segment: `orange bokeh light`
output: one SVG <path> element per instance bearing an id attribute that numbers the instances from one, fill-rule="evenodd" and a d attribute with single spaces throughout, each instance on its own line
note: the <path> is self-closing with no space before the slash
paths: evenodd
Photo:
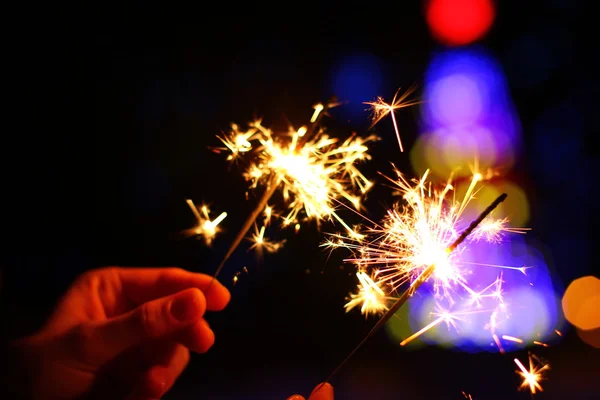
<path id="1" fill-rule="evenodd" d="M 593 276 L 586 276 L 572 281 L 565 293 L 562 300 L 562 306 L 565 317 L 571 324 L 582 330 L 587 331 L 600 328 L 600 309 L 597 304 L 600 304 L 600 279 Z"/>
<path id="2" fill-rule="evenodd" d="M 495 17 L 495 8 L 492 0 L 432 0 L 427 4 L 426 13 L 426 19 L 432 34 L 436 39 L 446 45 L 455 46 L 465 45 L 477 40 L 484 36 L 490 28 Z"/>

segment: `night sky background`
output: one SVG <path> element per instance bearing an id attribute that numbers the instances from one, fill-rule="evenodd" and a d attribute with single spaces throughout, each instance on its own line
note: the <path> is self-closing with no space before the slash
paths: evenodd
<path id="1" fill-rule="evenodd" d="M 376 60 L 381 72 L 377 95 L 390 99 L 398 87 L 422 85 L 429 60 L 440 47 L 429 35 L 421 2 L 395 2 L 395 11 L 384 3 L 327 4 L 295 3 L 283 6 L 214 4 L 211 9 L 177 10 L 178 18 L 149 5 L 114 10 L 81 45 L 75 43 L 76 32 L 67 33 L 54 47 L 41 46 L 38 77 L 50 83 L 40 96 L 46 108 L 60 107 L 44 131 L 13 137 L 10 151 L 23 161 L 9 168 L 3 226 L 10 236 L 3 244 L 0 288 L 3 336 L 8 339 L 31 333 L 42 324 L 60 293 L 83 271 L 102 266 L 150 266 L 173 265 L 211 275 L 256 200 L 257 192 L 245 200 L 247 185 L 238 169 L 207 148 L 218 145 L 216 136 L 234 121 L 243 124 L 259 114 L 268 125 L 286 129 L 286 118 L 298 125 L 310 118 L 312 105 L 335 94 L 335 73 L 348 55 Z M 525 189 L 531 205 L 528 240 L 543 244 L 557 292 L 578 276 L 599 275 L 591 254 L 598 244 L 591 230 L 596 212 L 598 147 L 591 142 L 598 123 L 598 44 L 587 44 L 595 29 L 583 19 L 589 12 L 583 1 L 556 0 L 541 2 L 502 1 L 489 34 L 481 42 L 501 63 L 522 125 L 525 151 L 511 171 Z M 243 242 L 219 277 L 232 290 L 233 300 L 224 312 L 207 316 L 216 334 L 216 344 L 206 355 L 194 355 L 186 371 L 164 399 L 282 399 L 295 393 L 308 394 L 354 347 L 374 323 L 358 313 L 344 314 L 343 300 L 355 283 L 350 266 L 343 267 L 344 252 L 328 253 L 318 246 L 324 238 L 313 224 L 305 224 L 298 234 L 280 233 L 288 239 L 283 250 L 258 260 Z M 477 399 L 528 399 L 529 393 L 516 391 L 520 380 L 514 372 L 513 356 L 526 357 L 526 350 L 512 354 L 470 353 L 430 347 L 409 352 L 379 331 L 333 379 L 337 399 L 462 399 L 461 390 Z M 590 399 L 600 395 L 598 351 L 582 342 L 570 328 L 559 345 L 537 350 L 553 367 L 538 399 Z M 229 214 L 211 249 L 195 239 L 182 240 L 177 233 L 196 223 L 184 199 L 189 198 Z M 389 162 L 410 173 L 409 157 L 398 150 L 391 126 L 384 123 L 377 132 L 385 139 L 372 147 L 373 160 L 362 168 L 366 176 L 376 177 L 377 171 L 390 172 Z M 411 148 L 419 131 L 418 106 L 397 112 L 405 148 Z M 366 131 L 369 113 L 350 115 L 332 113 L 339 132 Z M 370 216 L 377 219 L 391 199 L 388 188 L 378 184 L 365 201 Z M 84 52 L 93 54 L 91 75 L 77 70 Z M 232 276 L 245 265 L 248 270 L 233 287 Z M 355 224 L 361 220 L 349 212 L 345 217 Z"/>

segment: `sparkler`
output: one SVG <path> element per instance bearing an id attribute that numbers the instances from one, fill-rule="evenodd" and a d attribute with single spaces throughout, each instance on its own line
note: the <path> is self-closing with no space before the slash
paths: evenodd
<path id="1" fill-rule="evenodd" d="M 338 235 L 339 242 L 329 242 L 330 245 L 346 247 L 357 250 L 360 256 L 352 260 L 362 270 L 368 267 L 382 266 L 373 273 L 380 276 L 377 281 L 367 282 L 372 294 L 376 287 L 380 289 L 382 284 L 386 284 L 396 290 L 405 282 L 411 282 L 408 289 L 403 292 L 388 309 L 384 302 L 385 293 L 374 296 L 355 297 L 346 305 L 347 307 L 359 298 L 363 300 L 363 312 L 386 311 L 364 338 L 332 372 L 325 382 L 329 381 L 364 343 L 376 332 L 411 298 L 421 285 L 433 277 L 436 293 L 450 299 L 453 283 L 466 287 L 465 280 L 456 265 L 451 262 L 453 253 L 480 225 L 489 215 L 508 196 L 504 193 L 498 197 L 474 220 L 460 233 L 457 228 L 460 217 L 472 196 L 476 184 L 481 178 L 480 174 L 475 174 L 463 201 L 449 206 L 445 203 L 445 196 L 453 189 L 450 180 L 441 192 L 426 186 L 426 175 L 413 187 L 399 174 L 398 186 L 404 193 L 404 198 L 408 204 L 404 209 L 396 208 L 391 209 L 381 227 L 373 229 L 372 233 L 378 238 L 365 244 L 360 240 L 346 242 Z M 456 317 L 444 311 L 431 327 L 442 321 L 449 323 Z M 478 301 L 481 295 L 471 290 L 474 301 Z M 364 290 L 366 286 L 363 280 L 358 286 Z"/>
<path id="2" fill-rule="evenodd" d="M 279 188 L 288 213 L 282 217 L 282 226 L 294 226 L 298 231 L 300 222 L 308 220 L 335 220 L 346 229 L 350 237 L 361 237 L 336 213 L 334 204 L 345 200 L 351 204 L 356 210 L 360 210 L 360 199 L 373 185 L 357 168 L 357 163 L 369 159 L 367 144 L 379 138 L 373 135 L 363 138 L 354 134 L 343 141 L 328 136 L 320 123 L 321 116 L 337 103 L 316 105 L 309 124 L 296 129 L 291 128 L 287 134 L 277 134 L 262 125 L 262 120 L 256 120 L 249 124 L 249 130 L 243 131 L 234 123 L 230 132 L 219 137 L 224 146 L 216 151 L 228 153 L 227 159 L 231 161 L 244 160 L 249 164 L 243 174 L 252 189 L 259 187 L 264 188 L 260 200 L 239 231 L 213 276 L 216 277 L 252 226 L 256 226 L 256 232 L 252 237 L 253 249 L 273 252 L 280 248 L 282 243 L 276 244 L 265 239 L 265 227 L 276 213 L 268 203 Z M 262 212 L 265 216 L 264 225 L 259 228 L 256 224 L 257 219 Z"/>

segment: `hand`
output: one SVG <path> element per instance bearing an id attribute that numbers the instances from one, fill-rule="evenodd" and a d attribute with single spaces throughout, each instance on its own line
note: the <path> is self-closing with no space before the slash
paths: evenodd
<path id="1" fill-rule="evenodd" d="M 321 383 L 314 388 L 309 397 L 308 400 L 333 400 L 334 398 L 333 387 L 328 383 Z M 303 396 L 296 394 L 286 400 L 306 400 Z"/>
<path id="2" fill-rule="evenodd" d="M 169 390 L 188 363 L 191 351 L 204 353 L 214 344 L 214 334 L 203 317 L 206 310 L 222 310 L 230 300 L 229 291 L 216 280 L 208 290 L 213 277 L 176 268 L 124 268 L 110 267 L 86 272 L 76 280 L 59 302 L 46 325 L 32 336 L 15 341 L 12 349 L 25 370 L 28 381 L 23 384 L 29 391 L 27 398 L 59 399 L 90 398 L 115 399 L 157 399 Z"/>

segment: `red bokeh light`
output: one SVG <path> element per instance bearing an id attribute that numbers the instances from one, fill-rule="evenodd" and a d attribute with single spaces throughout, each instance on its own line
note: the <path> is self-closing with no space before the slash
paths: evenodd
<path id="1" fill-rule="evenodd" d="M 491 26 L 495 16 L 495 8 L 492 0 L 432 0 L 427 4 L 426 13 L 426 17 L 431 33 L 436 39 L 444 44 L 454 46 L 465 45 L 479 39 L 485 35 Z"/>

